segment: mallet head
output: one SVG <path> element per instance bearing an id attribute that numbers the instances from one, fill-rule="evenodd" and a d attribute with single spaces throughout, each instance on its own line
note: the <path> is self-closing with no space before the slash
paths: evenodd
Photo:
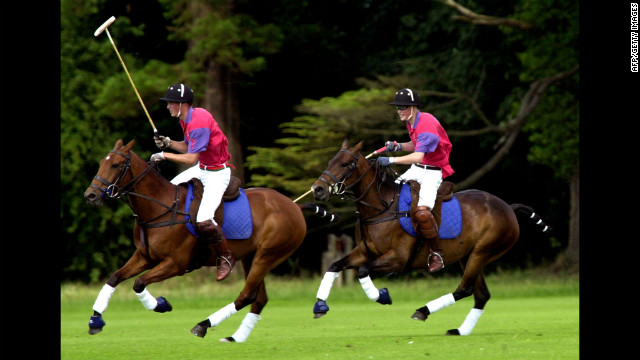
<path id="1" fill-rule="evenodd" d="M 94 36 L 96 37 L 100 35 L 103 31 L 113 23 L 113 22 L 117 19 L 113 16 L 106 21 L 94 32 Z"/>

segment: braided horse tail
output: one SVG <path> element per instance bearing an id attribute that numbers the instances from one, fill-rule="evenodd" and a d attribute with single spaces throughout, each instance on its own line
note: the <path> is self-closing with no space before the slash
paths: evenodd
<path id="1" fill-rule="evenodd" d="M 312 211 L 318 216 L 323 217 L 327 217 L 329 218 L 329 222 L 337 222 L 339 221 L 339 217 L 336 213 L 332 213 L 318 206 L 313 203 L 305 203 L 303 204 L 298 204 L 299 207 L 304 211 L 308 211 L 308 212 Z"/>
<path id="2" fill-rule="evenodd" d="M 535 213 L 535 212 L 531 207 L 521 204 L 510 204 L 511 208 L 517 213 L 519 212 L 528 216 L 530 220 L 542 229 L 542 232 L 551 232 L 552 229 L 545 223 L 539 215 Z"/>

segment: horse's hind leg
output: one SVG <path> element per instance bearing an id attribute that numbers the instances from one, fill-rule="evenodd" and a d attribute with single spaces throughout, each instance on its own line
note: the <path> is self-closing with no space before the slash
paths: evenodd
<path id="1" fill-rule="evenodd" d="M 446 335 L 470 335 L 484 311 L 484 307 L 490 298 L 490 293 L 486 285 L 483 274 L 479 274 L 476 281 L 474 295 L 475 304 L 468 314 L 460 327 L 456 329 L 451 329 L 447 331 Z"/>
<path id="2" fill-rule="evenodd" d="M 464 270 L 463 277 L 461 282 L 453 293 L 449 293 L 429 302 L 424 306 L 416 310 L 416 312 L 412 315 L 412 319 L 424 321 L 430 315 L 444 308 L 454 304 L 456 301 L 469 296 L 474 293 L 475 286 L 476 282 L 481 275 L 482 270 L 488 262 L 488 257 L 480 253 L 472 252 L 467 261 L 466 267 Z"/>
<path id="3" fill-rule="evenodd" d="M 264 278 L 275 265 L 273 264 L 279 264 L 291 254 L 289 253 L 283 254 L 279 253 L 272 256 L 257 253 L 254 257 L 260 259 L 253 261 L 243 259 L 243 267 L 245 270 L 246 281 L 243 289 L 235 301 L 218 310 L 206 319 L 198 323 L 191 329 L 191 333 L 199 337 L 205 337 L 208 328 L 217 326 L 225 320 L 236 313 L 247 305 L 260 301 L 262 303 L 252 307 L 252 311 L 261 311 L 267 301 L 266 291 L 264 288 Z M 245 316 L 246 324 L 246 330 L 252 330 L 260 315 L 254 313 L 254 315 L 247 315 L 249 319 Z M 225 343 L 230 338 L 225 338 L 220 340 Z M 243 335 L 238 334 L 238 340 Z M 247 338 L 250 334 L 246 333 Z"/>
<path id="4" fill-rule="evenodd" d="M 219 342 L 245 342 L 248 337 L 259 320 L 261 319 L 260 314 L 262 310 L 266 305 L 268 298 L 264 281 L 258 287 L 256 299 L 251 305 L 250 312 L 247 313 L 240 326 L 232 336 L 220 339 Z M 243 266 L 246 278 L 251 266 L 251 261 L 247 259 L 243 259 Z"/>
<path id="5" fill-rule="evenodd" d="M 124 266 L 112 274 L 107 282 L 101 290 L 93 306 L 93 314 L 90 319 L 89 326 L 89 334 L 93 335 L 99 333 L 106 324 L 102 318 L 102 315 L 107 308 L 111 297 L 115 291 L 115 287 L 120 283 L 125 280 L 139 274 L 150 267 L 150 264 L 144 256 L 137 249 Z"/>

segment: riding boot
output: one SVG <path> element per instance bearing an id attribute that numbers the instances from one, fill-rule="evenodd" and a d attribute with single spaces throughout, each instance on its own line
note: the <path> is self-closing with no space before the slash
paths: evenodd
<path id="1" fill-rule="evenodd" d="M 415 219 L 417 223 L 417 229 L 424 239 L 428 240 L 431 251 L 428 260 L 428 268 L 430 272 L 436 272 L 444 268 L 443 254 L 440 245 L 440 240 L 438 232 L 438 228 L 432 213 L 427 206 L 416 206 Z"/>
<path id="2" fill-rule="evenodd" d="M 222 281 L 230 274 L 235 263 L 235 260 L 232 253 L 229 248 L 227 241 L 221 227 L 218 225 L 214 225 L 212 221 L 197 222 L 198 231 L 208 243 L 213 245 L 218 253 L 218 257 L 216 262 L 217 270 L 217 281 Z"/>

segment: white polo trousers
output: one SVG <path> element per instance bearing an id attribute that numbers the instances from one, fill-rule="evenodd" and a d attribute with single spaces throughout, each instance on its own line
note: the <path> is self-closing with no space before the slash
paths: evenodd
<path id="1" fill-rule="evenodd" d="M 174 177 L 171 181 L 175 185 L 186 182 L 194 178 L 198 178 L 202 183 L 204 187 L 202 199 L 196 218 L 196 222 L 200 222 L 212 220 L 215 225 L 218 225 L 214 219 L 214 215 L 216 210 L 221 203 L 222 197 L 229 184 L 231 175 L 231 171 L 229 167 L 223 169 L 218 171 L 209 171 L 200 168 L 198 163 Z"/>
<path id="2" fill-rule="evenodd" d="M 442 175 L 442 170 L 433 170 L 425 169 L 414 164 L 412 164 L 410 168 L 396 179 L 395 182 L 399 183 L 403 181 L 414 180 L 420 184 L 419 198 L 417 206 L 427 206 L 430 210 L 434 207 L 438 189 L 443 180 Z"/>

